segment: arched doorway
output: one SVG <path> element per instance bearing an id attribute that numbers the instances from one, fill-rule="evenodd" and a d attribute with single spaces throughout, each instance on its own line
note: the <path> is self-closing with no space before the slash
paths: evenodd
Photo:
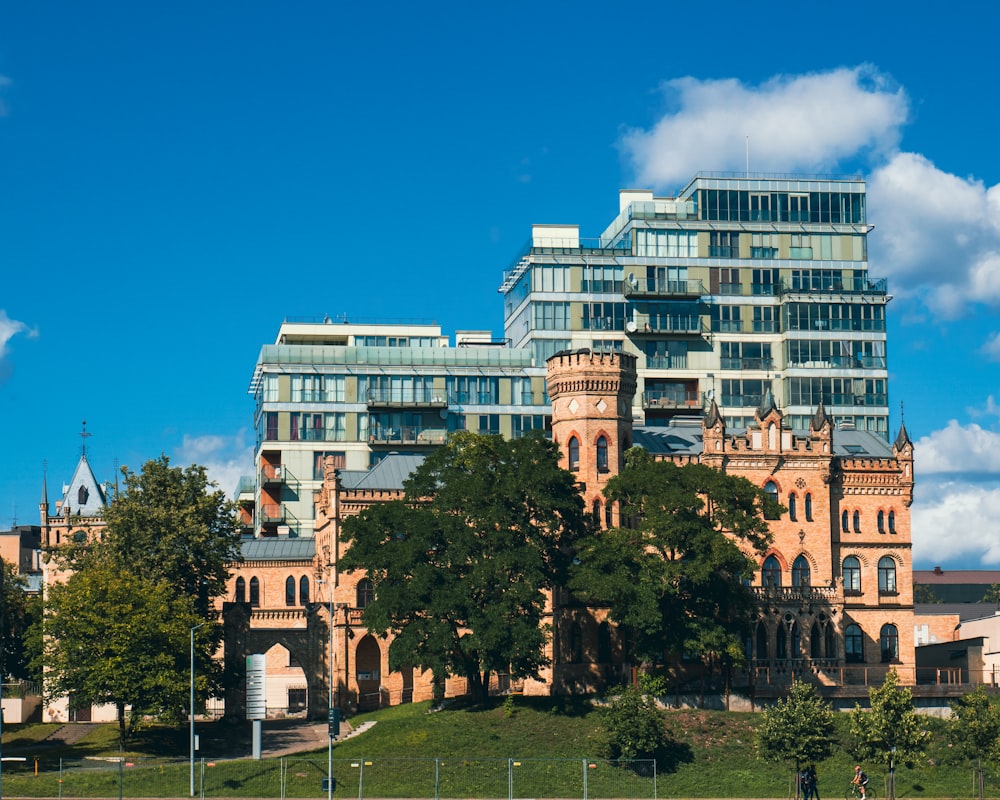
<path id="1" fill-rule="evenodd" d="M 373 636 L 367 634 L 358 644 L 355 657 L 356 678 L 358 689 L 358 710 L 371 710 L 381 706 L 381 650 L 379 644 Z"/>

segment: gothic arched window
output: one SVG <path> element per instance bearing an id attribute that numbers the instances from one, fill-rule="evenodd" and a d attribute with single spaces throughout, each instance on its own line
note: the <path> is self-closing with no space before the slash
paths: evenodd
<path id="1" fill-rule="evenodd" d="M 847 556 L 842 563 L 842 572 L 843 586 L 845 591 L 854 592 L 861 592 L 861 575 L 860 562 L 858 558 L 854 556 Z"/>
<path id="2" fill-rule="evenodd" d="M 235 585 L 235 594 L 234 601 L 238 603 L 246 602 L 246 583 L 244 578 L 241 576 L 237 578 Z"/>
<path id="3" fill-rule="evenodd" d="M 356 589 L 356 607 L 360 609 L 366 608 L 374 599 L 374 590 L 373 585 L 369 579 L 363 579 L 358 582 Z"/>
<path id="4" fill-rule="evenodd" d="M 763 489 L 776 503 L 778 499 L 778 490 L 777 486 L 774 482 L 769 480 L 764 485 Z M 773 513 L 769 512 L 765 514 L 765 519 L 776 519 Z"/>
<path id="5" fill-rule="evenodd" d="M 781 569 L 780 564 L 776 557 L 772 555 L 766 558 L 762 566 L 762 586 L 767 587 L 781 587 Z"/>
<path id="6" fill-rule="evenodd" d="M 806 521 L 813 521 L 812 494 L 807 492 L 805 495 L 805 515 Z"/>
<path id="7" fill-rule="evenodd" d="M 569 465 L 569 471 L 578 471 L 579 467 L 579 440 L 574 436 L 569 439 L 567 446 Z"/>
<path id="8" fill-rule="evenodd" d="M 853 526 L 854 532 L 859 534 L 861 533 L 860 512 L 858 509 L 853 512 Z"/>
<path id="9" fill-rule="evenodd" d="M 252 607 L 259 607 L 260 603 L 260 586 L 259 579 L 255 576 L 251 578 L 249 586 L 249 601 Z"/>
<path id="10" fill-rule="evenodd" d="M 886 624 L 881 627 L 880 637 L 881 661 L 886 663 L 898 660 L 898 635 L 897 628 L 891 624 Z"/>
<path id="11" fill-rule="evenodd" d="M 285 584 L 285 602 L 286 606 L 294 606 L 296 598 L 296 588 L 295 579 L 291 576 L 287 576 Z"/>
<path id="12" fill-rule="evenodd" d="M 299 604 L 304 606 L 310 601 L 310 582 L 308 576 L 301 576 L 299 583 Z"/>
<path id="13" fill-rule="evenodd" d="M 792 521 L 797 521 L 797 499 L 795 493 L 790 493 L 788 500 L 788 507 L 789 519 Z"/>
<path id="14" fill-rule="evenodd" d="M 608 459 L 608 441 L 603 435 L 597 438 L 596 447 L 596 465 L 598 472 L 609 472 Z"/>
<path id="15" fill-rule="evenodd" d="M 878 563 L 878 581 L 880 593 L 894 593 L 897 591 L 896 582 L 896 562 L 891 556 L 883 556 Z"/>
<path id="16" fill-rule="evenodd" d="M 843 510 L 841 518 L 841 525 L 843 533 L 849 533 L 849 515 L 847 510 Z"/>
<path id="17" fill-rule="evenodd" d="M 799 555 L 793 563 L 792 570 L 792 586 L 806 588 L 811 585 L 811 573 L 809 561 L 803 555 Z"/>

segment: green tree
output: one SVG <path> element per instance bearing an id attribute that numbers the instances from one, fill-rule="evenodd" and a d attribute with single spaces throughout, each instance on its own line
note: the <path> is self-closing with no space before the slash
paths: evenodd
<path id="1" fill-rule="evenodd" d="M 626 453 L 626 469 L 609 480 L 604 493 L 608 500 L 619 503 L 624 527 L 593 533 L 580 543 L 578 561 L 569 584 L 576 595 L 588 603 L 607 606 L 612 619 L 632 632 L 634 656 L 652 666 L 667 656 L 696 653 L 708 659 L 719 658 L 727 665 L 743 660 L 743 640 L 755 597 L 748 583 L 756 564 L 745 551 L 761 552 L 771 539 L 763 513 L 776 514 L 781 506 L 744 478 L 732 476 L 702 464 L 678 465 L 653 459 L 644 449 L 635 446 Z"/>
<path id="2" fill-rule="evenodd" d="M 189 688 L 189 630 L 201 621 L 191 597 L 176 591 L 165 579 L 124 569 L 99 542 L 80 561 L 79 568 L 63 583 L 50 586 L 43 628 L 47 694 L 51 697 L 68 695 L 75 704 L 112 704 L 116 707 L 119 730 L 119 748 L 123 750 L 138 721 L 145 715 L 170 715 L 186 705 Z M 196 631 L 198 647 L 203 654 L 211 638 L 207 626 Z M 197 672 L 200 691 L 205 691 L 209 677 L 204 668 Z"/>
<path id="3" fill-rule="evenodd" d="M 924 584 L 915 584 L 913 586 L 914 602 L 924 604 L 940 604 L 942 601 L 936 594 L 931 586 Z"/>
<path id="4" fill-rule="evenodd" d="M 1000 584 L 993 583 L 984 594 L 981 602 L 986 603 L 995 603 L 1000 605 Z"/>
<path id="5" fill-rule="evenodd" d="M 429 668 L 438 678 L 451 673 L 467 677 L 474 700 L 485 699 L 491 674 L 505 672 L 516 678 L 535 677 L 547 660 L 544 653 L 547 632 L 542 623 L 548 590 L 560 584 L 585 521 L 582 502 L 573 476 L 558 467 L 558 452 L 554 444 L 536 436 L 507 441 L 499 437 L 463 432 L 429 455 L 405 483 L 405 500 L 371 507 L 344 522 L 343 541 L 349 545 L 340 562 L 345 570 L 364 570 L 375 587 L 375 599 L 364 610 L 364 623 L 375 632 L 395 634 L 389 651 L 390 669 Z"/>
<path id="6" fill-rule="evenodd" d="M 604 732 L 603 754 L 606 758 L 616 761 L 633 761 L 643 759 L 655 759 L 668 739 L 662 715 L 653 698 L 645 694 L 638 687 L 627 686 L 618 688 L 606 698 L 606 703 L 598 712 Z"/>
<path id="7" fill-rule="evenodd" d="M 41 673 L 34 672 L 30 667 L 31 660 L 28 650 L 32 623 L 37 620 L 40 610 L 39 598 L 26 595 L 26 579 L 15 571 L 12 564 L 0 560 L 0 634 L 0 674 L 4 678 L 39 680 Z"/>
<path id="8" fill-rule="evenodd" d="M 146 462 L 138 474 L 123 466 L 124 490 L 114 496 L 105 513 L 106 528 L 102 536 L 118 562 L 152 578 L 163 578 L 181 594 L 193 599 L 195 609 L 203 619 L 209 619 L 214 599 L 224 594 L 231 566 L 240 556 L 240 540 L 234 504 L 226 499 L 225 494 L 209 481 L 204 467 L 195 465 L 183 469 L 171 466 L 167 456 Z"/>
<path id="9" fill-rule="evenodd" d="M 982 799 L 984 790 L 983 779 L 983 760 L 994 761 L 1000 758 L 1000 709 L 993 703 L 984 686 L 978 685 L 975 690 L 966 694 L 950 704 L 952 715 L 948 722 L 948 738 L 960 756 L 974 762 L 976 766 L 978 796 Z"/>
<path id="10" fill-rule="evenodd" d="M 794 681 L 787 696 L 763 712 L 756 730 L 755 746 L 759 757 L 770 762 L 786 762 L 794 766 L 796 777 L 803 766 L 827 759 L 832 754 L 836 736 L 834 725 L 834 714 L 829 704 L 821 699 L 812 685 Z"/>
<path id="11" fill-rule="evenodd" d="M 850 732 L 854 743 L 852 750 L 857 758 L 889 765 L 890 769 L 890 783 L 889 798 L 894 797 L 894 768 L 896 763 L 902 762 L 910 766 L 923 756 L 927 732 L 922 728 L 912 702 L 912 694 L 909 689 L 899 685 L 899 679 L 895 670 L 889 670 L 881 687 L 872 687 L 869 691 L 870 710 L 866 710 L 857 705 L 851 713 Z"/>

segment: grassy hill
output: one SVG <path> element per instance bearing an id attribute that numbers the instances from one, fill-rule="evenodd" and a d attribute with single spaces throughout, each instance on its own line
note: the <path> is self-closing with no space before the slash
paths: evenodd
<path id="1" fill-rule="evenodd" d="M 498 702 L 485 707 L 465 707 L 459 703 L 432 713 L 427 704 L 404 705 L 352 718 L 352 724 L 375 719 L 378 723 L 362 735 L 334 745 L 334 756 L 340 796 L 356 794 L 360 765 L 365 766 L 365 796 L 433 797 L 435 774 L 440 782 L 442 797 L 507 797 L 508 780 L 516 781 L 516 797 L 545 797 L 548 785 L 562 786 L 561 797 L 583 796 L 576 783 L 590 778 L 590 797 L 653 797 L 653 779 L 627 774 L 600 761 L 602 734 L 598 716 L 589 704 L 576 698 L 516 698 L 512 707 Z M 664 712 L 673 743 L 657 768 L 655 796 L 671 798 L 728 797 L 781 798 L 792 795 L 791 768 L 759 761 L 753 750 L 753 733 L 758 714 L 681 710 Z M 933 739 L 926 761 L 909 768 L 900 765 L 895 776 L 898 798 L 973 798 L 972 766 L 950 760 L 940 719 L 925 718 Z M 116 754 L 114 726 L 100 726 L 69 748 L 47 749 L 41 737 L 51 725 L 5 729 L 3 755 L 41 755 L 43 770 L 52 768 L 53 760 Z M 234 725 L 199 726 L 203 754 L 222 760 L 227 756 L 245 756 L 249 751 L 249 723 Z M 151 727 L 135 739 L 133 757 L 145 755 L 187 757 L 187 728 Z M 817 765 L 822 798 L 841 798 L 855 763 L 841 746 L 832 758 Z M 290 774 L 302 777 L 301 793 L 289 787 L 287 796 L 318 796 L 316 775 L 326 773 L 326 749 L 294 757 Z M 880 799 L 886 797 L 887 769 L 879 764 L 864 764 Z M 989 775 L 988 796 L 1000 797 L 1000 781 Z M 846 741 L 848 715 L 837 715 L 838 729 Z M 258 797 L 233 779 L 233 792 Z M 9 768 L 5 765 L 4 790 L 18 794 L 8 780 Z"/>

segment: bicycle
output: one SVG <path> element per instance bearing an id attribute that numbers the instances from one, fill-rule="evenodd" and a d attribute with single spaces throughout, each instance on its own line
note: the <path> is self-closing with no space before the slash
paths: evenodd
<path id="1" fill-rule="evenodd" d="M 860 800 L 861 796 L 861 789 L 856 783 L 849 783 L 844 795 L 845 800 Z M 876 800 L 876 793 L 870 780 L 865 789 L 865 796 L 866 800 Z"/>

